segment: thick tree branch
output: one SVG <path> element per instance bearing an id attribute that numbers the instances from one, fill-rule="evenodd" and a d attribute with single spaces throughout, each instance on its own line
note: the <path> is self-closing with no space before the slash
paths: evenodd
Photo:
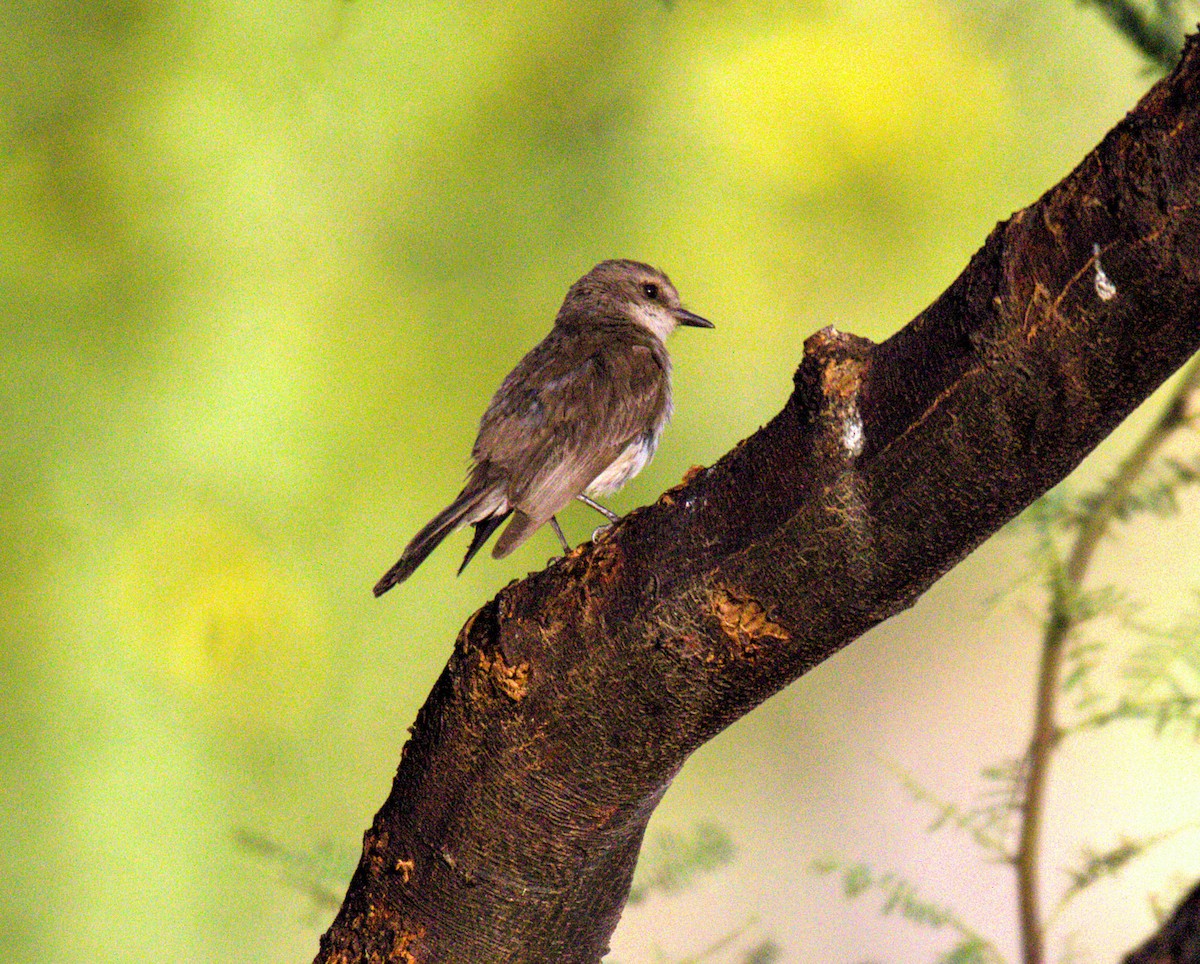
<path id="1" fill-rule="evenodd" d="M 716 733 L 874 625 L 909 606 L 939 577 L 1069 471 L 1200 345 L 1200 44 L 1191 41 L 1178 67 L 1056 188 L 997 228 L 947 292 L 903 330 L 879 346 L 827 329 L 809 339 L 791 400 L 774 420 L 715 464 L 548 569 L 510 586 L 470 618 L 414 727 L 388 799 L 374 820 L 342 910 L 321 943 L 318 962 L 596 962 L 620 916 L 647 820 L 688 755 Z"/>

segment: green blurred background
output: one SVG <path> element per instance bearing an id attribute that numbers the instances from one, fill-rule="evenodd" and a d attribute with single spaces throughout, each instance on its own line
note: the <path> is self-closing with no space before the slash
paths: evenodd
<path id="1" fill-rule="evenodd" d="M 806 335 L 827 324 L 879 339 L 899 327 L 950 283 L 994 223 L 1035 198 L 1072 168 L 1153 81 L 1133 51 L 1093 14 L 1061 0 L 865 0 L 861 3 L 535 0 L 528 3 L 331 2 L 9 3 L 0 8 L 0 277 L 3 500 L 0 504 L 0 795 L 0 956 L 10 962 L 308 961 L 333 911 L 283 859 L 264 859 L 247 833 L 327 865 L 330 888 L 344 887 L 368 822 L 385 796 L 408 727 L 468 614 L 508 581 L 544 564 L 556 544 L 540 535 L 503 564 L 482 557 L 456 580 L 460 536 L 379 602 L 369 589 L 414 532 L 457 491 L 480 413 L 503 374 L 545 332 L 568 285 L 602 257 L 637 257 L 667 269 L 689 305 L 718 326 L 674 338 L 677 414 L 653 465 L 611 503 L 619 512 L 652 500 L 693 464 L 712 462 L 782 406 Z M 993 541 L 910 612 L 860 641 L 696 754 L 656 816 L 650 835 L 715 821 L 737 844 L 735 861 L 688 892 L 631 908 L 613 943 L 622 962 L 678 959 L 750 920 L 793 960 L 927 959 L 946 939 L 847 906 L 804 866 L 829 850 L 899 866 L 988 925 L 1003 948 L 1013 949 L 1010 876 L 957 842 L 935 838 L 878 761 L 896 759 L 948 794 L 967 793 L 980 765 L 1023 748 L 1037 656 L 1035 622 L 985 604 L 1027 557 L 1019 539 Z M 1196 747 L 1134 734 L 1056 771 L 1052 841 L 1065 858 L 1077 844 L 1083 794 L 1101 840 L 1141 818 L 1141 795 L 1187 807 L 1198 791 Z M 1173 872 L 1200 873 L 1200 841 L 1193 832 L 1162 848 L 1175 861 L 1107 896 L 1122 915 L 1090 903 L 1076 925 L 1096 961 L 1128 948 L 1151 923 L 1143 895 Z M 1184 545 L 1163 549 L 1188 519 L 1127 539 L 1109 565 L 1136 570 L 1153 599 L 1183 599 L 1198 567 Z M 586 539 L 596 520 L 583 508 L 562 519 L 572 539 Z M 1120 436 L 1098 455 L 1098 473 L 1123 451 Z M 1175 818 L 1146 810 L 1147 827 Z"/>

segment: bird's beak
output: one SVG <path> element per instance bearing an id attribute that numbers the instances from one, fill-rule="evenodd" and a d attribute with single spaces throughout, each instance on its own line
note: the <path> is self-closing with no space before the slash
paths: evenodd
<path id="1" fill-rule="evenodd" d="M 684 326 L 712 329 L 715 327 L 712 322 L 683 308 L 673 309 L 673 313 L 679 325 Z"/>

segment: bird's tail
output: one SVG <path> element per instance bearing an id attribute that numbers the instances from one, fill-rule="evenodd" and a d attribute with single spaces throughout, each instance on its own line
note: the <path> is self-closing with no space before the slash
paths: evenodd
<path id="1" fill-rule="evenodd" d="M 501 513 L 489 516 L 484 519 L 474 523 L 475 532 L 471 543 L 458 570 L 459 576 L 470 561 L 491 535 L 512 513 L 512 509 Z"/>
<path id="2" fill-rule="evenodd" d="M 496 499 L 498 494 L 493 486 L 475 484 L 478 479 L 472 478 L 453 503 L 437 515 L 415 535 L 403 552 L 400 558 L 374 586 L 373 593 L 377 598 L 391 588 L 407 579 L 448 535 L 464 524 L 490 518 L 487 503 Z"/>
<path id="3" fill-rule="evenodd" d="M 531 536 L 542 525 L 548 520 L 544 518 L 535 518 L 520 510 L 516 510 L 512 521 L 502 534 L 493 548 L 492 553 L 493 558 L 500 559 L 504 558 L 512 552 Z"/>

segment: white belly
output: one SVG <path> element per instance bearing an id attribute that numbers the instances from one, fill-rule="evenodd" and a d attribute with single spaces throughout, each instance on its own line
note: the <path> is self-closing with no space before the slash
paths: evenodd
<path id="1" fill-rule="evenodd" d="M 627 445 L 617 458 L 589 484 L 584 493 L 591 496 L 605 496 L 618 490 L 630 479 L 643 469 L 652 457 L 657 446 L 657 434 L 650 436 L 642 436 Z"/>

